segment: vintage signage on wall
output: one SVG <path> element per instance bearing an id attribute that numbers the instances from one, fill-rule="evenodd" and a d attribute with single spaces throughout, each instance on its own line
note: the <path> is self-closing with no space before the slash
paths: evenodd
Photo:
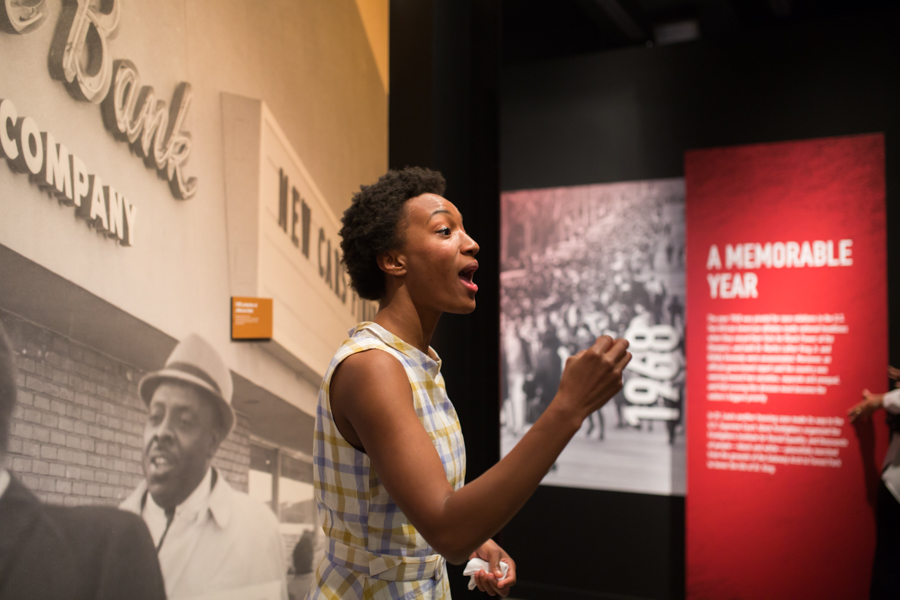
<path id="1" fill-rule="evenodd" d="M 36 122 L 31 117 L 20 115 L 10 99 L 0 99 L 0 158 L 5 158 L 13 171 L 29 174 L 38 185 L 52 193 L 62 204 L 73 206 L 77 215 L 124 246 L 133 246 L 137 207 L 110 185 L 104 185 L 100 176 L 89 171 L 82 159 L 70 153 L 64 143 L 57 143 L 52 133 L 40 130 Z"/>
<path id="2" fill-rule="evenodd" d="M 358 313 L 360 321 L 374 317 L 374 305 L 362 301 L 348 285 L 347 273 L 341 262 L 341 257 L 337 240 L 332 246 L 332 238 L 326 234 L 325 227 L 319 226 L 315 235 L 315 258 L 320 279 L 345 306 L 348 301 L 348 288 L 351 312 Z M 282 167 L 279 171 L 278 225 L 306 259 L 310 259 L 312 211 L 308 203 L 295 186 L 290 185 L 290 180 Z"/>
<path id="3" fill-rule="evenodd" d="M 228 209 L 229 253 L 233 296 L 271 297 L 279 319 L 274 323 L 272 343 L 265 346 L 287 361 L 298 360 L 319 377 L 323 375 L 334 351 L 347 336 L 347 331 L 360 321 L 374 318 L 377 304 L 361 299 L 353 290 L 341 259 L 339 236 L 340 222 L 271 113 L 262 101 L 229 94 L 222 94 L 223 108 L 226 204 Z"/>
<path id="4" fill-rule="evenodd" d="M 158 99 L 152 87 L 143 85 L 137 67 L 128 60 L 113 60 L 109 41 L 118 31 L 121 12 L 121 0 L 110 0 L 100 3 L 89 0 L 69 0 L 63 3 L 62 11 L 50 49 L 48 63 L 51 76 L 63 82 L 73 99 L 101 105 L 103 121 L 114 137 L 128 143 L 140 159 L 168 180 L 172 195 L 178 199 L 189 199 L 197 193 L 197 178 L 185 176 L 184 167 L 192 151 L 192 135 L 182 129 L 192 96 L 190 84 L 182 82 L 177 86 L 170 102 Z M 49 190 L 64 204 L 74 207 L 77 214 L 98 229 L 127 247 L 134 244 L 136 206 L 109 185 L 105 185 L 100 175 L 89 170 L 81 158 L 70 153 L 62 139 L 58 144 L 52 132 L 40 130 L 33 116 L 20 114 L 12 99 L 5 98 L 0 101 L 0 158 L 5 158 L 14 171 L 30 174 L 40 186 Z M 43 26 L 48 12 L 45 0 L 21 1 L 3 0 L 0 12 L 0 28 L 10 34 L 28 34 Z"/>

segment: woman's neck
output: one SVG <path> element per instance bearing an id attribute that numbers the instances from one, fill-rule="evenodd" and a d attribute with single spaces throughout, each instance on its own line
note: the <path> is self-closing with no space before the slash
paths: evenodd
<path id="1" fill-rule="evenodd" d="M 381 301 L 379 310 L 374 319 L 375 322 L 404 341 L 414 346 L 427 355 L 431 339 L 441 314 L 419 309 L 408 295 L 397 290 L 401 293 L 393 293 L 388 295 Z"/>

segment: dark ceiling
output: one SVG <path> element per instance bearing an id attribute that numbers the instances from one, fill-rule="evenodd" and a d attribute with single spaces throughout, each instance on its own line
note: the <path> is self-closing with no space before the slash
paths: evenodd
<path id="1" fill-rule="evenodd" d="M 503 0 L 503 62 L 508 65 L 585 53 L 599 52 L 628 46 L 667 43 L 680 39 L 722 39 L 746 31 L 770 27 L 790 27 L 810 20 L 840 18 L 886 5 L 899 4 L 898 0 Z"/>

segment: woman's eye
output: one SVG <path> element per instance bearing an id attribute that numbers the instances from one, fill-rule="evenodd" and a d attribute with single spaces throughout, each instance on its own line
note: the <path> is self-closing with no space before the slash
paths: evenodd
<path id="1" fill-rule="evenodd" d="M 444 227 L 440 229 L 436 232 L 444 235 L 449 235 L 451 231 L 448 227 Z"/>

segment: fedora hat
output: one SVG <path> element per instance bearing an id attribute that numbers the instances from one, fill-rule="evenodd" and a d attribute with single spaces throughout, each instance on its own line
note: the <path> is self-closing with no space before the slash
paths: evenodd
<path id="1" fill-rule="evenodd" d="M 157 387 L 165 380 L 177 380 L 195 385 L 209 392 L 215 400 L 215 405 L 221 416 L 226 437 L 234 427 L 235 417 L 231 404 L 233 392 L 233 383 L 231 373 L 216 350 L 204 339 L 196 334 L 190 334 L 177 345 L 167 360 L 163 369 L 146 374 L 139 382 L 138 390 L 142 400 L 148 406 Z"/>

